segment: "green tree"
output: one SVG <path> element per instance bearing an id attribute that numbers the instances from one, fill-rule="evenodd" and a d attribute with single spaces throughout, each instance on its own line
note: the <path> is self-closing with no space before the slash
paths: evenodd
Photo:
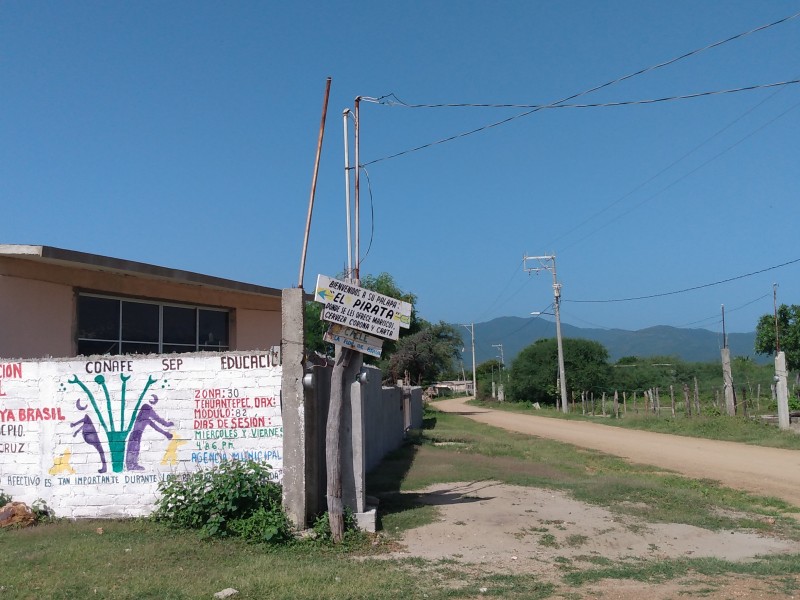
<path id="1" fill-rule="evenodd" d="M 783 304 L 778 308 L 777 315 L 780 350 L 784 351 L 786 355 L 787 367 L 791 372 L 800 369 L 800 305 L 787 305 Z M 776 350 L 775 321 L 774 315 L 766 314 L 759 318 L 756 329 L 755 351 L 760 354 L 774 354 Z"/>
<path id="2" fill-rule="evenodd" d="M 526 401 L 546 403 L 555 402 L 559 392 L 557 388 L 558 368 L 557 344 L 555 338 L 539 340 L 526 348 L 515 359 L 510 371 L 509 398 L 513 401 Z M 588 340 L 567 338 L 563 340 L 567 390 L 604 390 L 609 382 L 608 352 L 600 343 Z"/>
<path id="3" fill-rule="evenodd" d="M 393 353 L 386 360 L 385 374 L 390 381 L 407 378 L 413 383 L 420 385 L 432 383 L 438 380 L 442 374 L 451 370 L 454 361 L 459 355 L 462 344 L 460 333 L 451 325 L 441 322 L 435 325 L 425 324 L 416 332 L 400 338 Z"/>

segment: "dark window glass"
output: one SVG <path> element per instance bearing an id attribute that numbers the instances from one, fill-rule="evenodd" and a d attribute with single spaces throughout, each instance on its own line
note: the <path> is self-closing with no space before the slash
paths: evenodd
<path id="1" fill-rule="evenodd" d="M 100 354 L 102 355 L 107 354 L 119 354 L 119 343 L 117 342 L 86 340 L 79 340 L 78 343 L 77 354 L 86 356 Z"/>
<path id="2" fill-rule="evenodd" d="M 199 350 L 227 350 L 229 346 L 229 312 L 204 309 L 188 306 L 166 306 L 161 304 L 90 296 L 78 296 L 78 338 L 77 343 L 78 355 L 103 354 L 166 353 L 191 352 Z"/>
<path id="3" fill-rule="evenodd" d="M 204 350 L 227 349 L 228 345 L 228 312 L 214 311 L 199 309 L 199 350 Z"/>
<path id="4" fill-rule="evenodd" d="M 153 342 L 157 344 L 159 340 L 159 305 L 124 301 L 122 301 L 122 340 L 138 342 Z"/>
<path id="5" fill-rule="evenodd" d="M 143 354 L 158 353 L 159 347 L 157 343 L 153 344 L 130 342 L 122 342 L 122 354 Z"/>
<path id="6" fill-rule="evenodd" d="M 82 296 L 78 296 L 78 337 L 86 339 L 96 339 L 119 340 L 119 314 L 120 300 Z"/>
<path id="7" fill-rule="evenodd" d="M 197 343 L 196 332 L 197 325 L 196 320 L 197 311 L 193 308 L 189 308 L 169 306 L 163 306 L 163 342 L 166 344 L 191 344 L 193 349 Z"/>

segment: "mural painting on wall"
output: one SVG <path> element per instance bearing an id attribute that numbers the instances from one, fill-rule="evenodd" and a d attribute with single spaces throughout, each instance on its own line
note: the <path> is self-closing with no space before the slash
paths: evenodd
<path id="1" fill-rule="evenodd" d="M 41 498 L 61 516 L 97 516 L 117 514 L 146 514 L 152 508 L 158 483 L 227 460 L 251 459 L 271 465 L 274 479 L 281 479 L 283 430 L 280 412 L 280 368 L 273 353 L 230 354 L 218 355 L 187 355 L 163 357 L 108 357 L 73 360 L 25 361 L 0 365 L 0 463 L 3 467 L 0 489 L 25 502 Z"/>

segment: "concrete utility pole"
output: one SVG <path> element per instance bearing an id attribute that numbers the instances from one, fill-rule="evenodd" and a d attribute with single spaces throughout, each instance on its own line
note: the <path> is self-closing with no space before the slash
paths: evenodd
<path id="1" fill-rule="evenodd" d="M 723 346 L 721 353 L 722 366 L 723 370 L 724 392 L 727 416 L 735 416 L 736 412 L 736 408 L 735 393 L 732 378 L 730 351 L 727 345 L 727 338 L 725 326 L 725 318 L 724 305 L 722 305 Z"/>
<path id="2" fill-rule="evenodd" d="M 468 329 L 471 333 L 472 366 L 473 382 L 473 398 L 477 400 L 477 390 L 476 367 L 475 343 L 474 324 L 475 323 L 471 323 L 469 327 L 463 323 L 462 326 Z"/>
<path id="3" fill-rule="evenodd" d="M 559 382 L 561 401 L 561 408 L 564 413 L 569 413 L 569 408 L 566 384 L 563 347 L 561 328 L 560 313 L 561 284 L 557 280 L 555 255 L 550 255 L 546 256 L 523 256 L 523 262 L 524 268 L 528 273 L 546 270 L 551 272 L 553 277 L 554 303 L 554 314 L 556 323 L 556 327 L 558 358 Z M 537 261 L 539 266 L 531 267 L 526 266 L 529 260 Z"/>
<path id="4" fill-rule="evenodd" d="M 492 347 L 499 348 L 500 352 L 500 363 L 498 371 L 498 386 L 497 393 L 499 401 L 505 401 L 505 393 L 502 374 L 503 376 L 504 360 L 503 347 L 502 343 L 500 344 L 493 344 Z"/>
<path id="5" fill-rule="evenodd" d="M 778 312 L 777 301 L 777 284 L 773 284 L 773 296 L 776 348 L 775 363 L 775 377 L 774 375 L 778 413 L 779 429 L 790 429 L 790 418 L 788 404 L 788 374 L 785 353 L 780 350 L 780 342 Z"/>
<path id="6" fill-rule="evenodd" d="M 500 372 L 499 379 L 501 384 L 502 382 L 502 371 L 504 367 L 504 360 L 503 345 L 502 343 L 500 344 L 493 344 L 492 347 L 497 348 L 499 348 L 500 354 Z"/>

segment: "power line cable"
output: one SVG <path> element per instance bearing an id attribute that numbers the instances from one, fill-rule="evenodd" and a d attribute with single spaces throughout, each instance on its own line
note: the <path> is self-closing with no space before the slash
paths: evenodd
<path id="1" fill-rule="evenodd" d="M 678 178 L 674 180 L 658 191 L 645 198 L 632 206 L 627 210 L 617 215 L 596 228 L 591 232 L 585 235 L 574 242 L 562 248 L 562 252 L 567 249 L 571 248 L 580 243 L 595 235 L 608 226 L 664 193 L 733 149 L 749 139 L 792 111 L 800 107 L 800 103 L 796 103 L 769 121 L 749 133 Z"/>
<path id="2" fill-rule="evenodd" d="M 493 301 L 478 317 L 479 321 L 483 319 L 497 304 L 502 298 L 509 299 L 510 297 L 505 295 L 505 293 L 512 283 L 518 272 L 520 272 L 524 261 L 522 259 L 515 267 L 512 275 Z M 515 294 L 520 292 L 518 290 Z"/>
<path id="3" fill-rule="evenodd" d="M 375 222 L 374 213 L 374 202 L 370 176 L 366 168 L 362 167 L 367 179 L 368 190 L 370 201 L 370 215 L 371 219 L 370 238 L 367 249 L 362 259 L 360 259 L 358 263 L 360 268 L 362 263 L 366 260 L 369 255 L 374 239 Z"/>
<path id="4" fill-rule="evenodd" d="M 721 323 L 722 320 L 719 314 L 681 325 L 675 326 L 682 328 L 713 320 L 715 323 Z M 731 309 L 726 309 L 726 313 L 732 313 L 751 305 L 772 295 L 772 293 L 768 293 L 739 306 Z"/>
<path id="5" fill-rule="evenodd" d="M 766 24 L 683 54 L 679 56 L 657 64 L 636 71 L 566 97 L 552 103 L 511 116 L 496 122 L 409 149 L 366 162 L 361 166 L 366 166 L 398 157 L 469 136 L 484 131 L 488 130 L 540 111 L 547 107 L 558 105 L 624 81 L 670 65 L 703 52 L 778 25 L 800 16 L 799 12 L 773 22 Z M 362 97 L 363 100 L 377 103 L 379 99 Z"/>
<path id="6" fill-rule="evenodd" d="M 550 242 L 546 247 L 554 247 L 555 243 L 561 240 L 609 210 L 634 194 L 683 161 L 703 147 L 721 135 L 740 121 L 771 100 L 781 92 L 783 88 L 777 90 L 747 110 L 742 114 L 717 131 L 712 135 L 641 183 L 628 192 L 598 211 L 588 217 Z"/>
<path id="7" fill-rule="evenodd" d="M 791 265 L 800 262 L 800 257 L 783 263 L 748 273 L 714 282 L 691 287 L 673 291 L 641 296 L 616 299 L 586 300 L 563 299 L 562 302 L 581 303 L 614 303 L 643 300 L 663 297 L 680 294 L 707 288 L 742 279 Z"/>
<path id="8" fill-rule="evenodd" d="M 533 108 L 541 110 L 572 108 L 600 108 L 639 105 L 644 105 L 722 95 L 780 87 L 800 83 L 800 79 L 794 79 L 766 84 L 757 84 L 735 88 L 702 92 L 649 99 L 618 101 L 599 103 L 571 104 L 564 103 L 560 104 L 506 104 L 472 103 L 415 104 L 410 104 L 403 101 L 393 93 L 381 98 L 393 97 L 397 102 L 378 102 L 385 106 L 400 106 L 408 108 L 463 108 L 467 107 L 478 108 Z"/>

